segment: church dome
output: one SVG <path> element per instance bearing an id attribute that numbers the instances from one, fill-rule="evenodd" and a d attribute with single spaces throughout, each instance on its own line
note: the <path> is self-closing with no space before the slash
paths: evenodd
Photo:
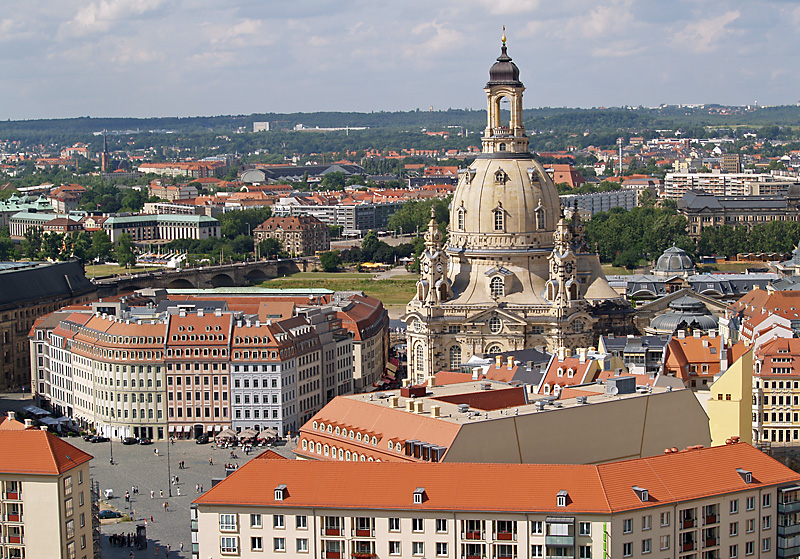
<path id="1" fill-rule="evenodd" d="M 489 81 L 486 86 L 506 84 L 513 85 L 522 85 L 519 79 L 519 69 L 508 54 L 506 46 L 504 42 L 501 49 L 501 54 L 497 59 L 490 69 L 489 74 Z"/>
<path id="2" fill-rule="evenodd" d="M 652 272 L 657 275 L 688 275 L 694 273 L 695 270 L 693 261 L 684 250 L 673 245 L 664 252 L 658 259 L 655 267 Z"/>
<path id="3" fill-rule="evenodd" d="M 661 333 L 673 333 L 678 329 L 707 331 L 718 328 L 718 320 L 710 313 L 702 302 L 689 296 L 683 296 L 669 303 L 670 311 L 652 319 L 650 325 L 651 330 Z"/>

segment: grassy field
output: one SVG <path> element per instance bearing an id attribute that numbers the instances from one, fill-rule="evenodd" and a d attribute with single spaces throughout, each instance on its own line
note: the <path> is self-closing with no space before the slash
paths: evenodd
<path id="1" fill-rule="evenodd" d="M 160 267 L 134 267 L 126 269 L 117 265 L 103 264 L 96 265 L 88 264 L 85 266 L 86 276 L 89 277 L 102 277 L 112 275 L 118 275 L 130 273 L 132 274 L 160 270 Z"/>
<path id="2" fill-rule="evenodd" d="M 629 275 L 634 273 L 634 270 L 629 270 L 623 267 L 613 266 L 609 264 L 602 265 L 603 272 L 607 275 Z"/>
<path id="3" fill-rule="evenodd" d="M 744 273 L 749 268 L 765 267 L 765 264 L 758 262 L 723 262 L 721 263 L 706 265 L 698 265 L 697 267 L 699 272 L 719 272 Z"/>
<path id="4" fill-rule="evenodd" d="M 369 273 L 345 272 L 338 272 L 328 273 L 324 272 L 298 272 L 290 277 L 294 279 L 341 279 L 370 279 L 375 274 Z"/>
<path id="5" fill-rule="evenodd" d="M 288 277 L 269 280 L 262 283 L 261 287 L 274 288 L 323 288 L 338 291 L 362 291 L 366 294 L 380 300 L 387 306 L 405 305 L 414 295 L 416 279 L 373 280 L 370 274 L 339 274 L 299 273 Z"/>

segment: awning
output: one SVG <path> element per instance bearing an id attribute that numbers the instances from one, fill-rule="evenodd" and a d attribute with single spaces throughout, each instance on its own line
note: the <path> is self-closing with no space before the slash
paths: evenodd
<path id="1" fill-rule="evenodd" d="M 171 425 L 169 426 L 168 427 L 168 431 L 171 432 L 175 432 L 176 426 L 172 425 Z"/>
<path id="2" fill-rule="evenodd" d="M 222 430 L 222 426 L 220 425 L 217 425 L 213 427 L 216 432 L 221 432 Z"/>
<path id="3" fill-rule="evenodd" d="M 387 372 L 391 372 L 393 373 L 397 371 L 398 369 L 398 367 L 394 364 L 390 362 L 389 361 L 386 365 L 386 368 Z"/>
<path id="4" fill-rule="evenodd" d="M 182 429 L 184 433 L 185 432 L 189 432 L 190 431 L 190 427 L 188 425 L 184 425 Z"/>
<path id="5" fill-rule="evenodd" d="M 50 412 L 47 411 L 43 409 L 33 405 L 29 405 L 24 408 L 24 410 L 38 416 L 43 416 L 50 415 Z"/>

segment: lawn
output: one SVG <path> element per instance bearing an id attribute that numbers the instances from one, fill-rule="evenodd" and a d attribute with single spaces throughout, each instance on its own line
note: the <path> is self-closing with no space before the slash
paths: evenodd
<path id="1" fill-rule="evenodd" d="M 261 287 L 274 288 L 323 288 L 338 291 L 362 291 L 367 295 L 374 297 L 382 301 L 385 306 L 404 305 L 410 301 L 415 291 L 416 279 L 382 280 L 373 280 L 371 274 L 341 274 L 299 273 L 288 277 L 269 280 L 262 283 Z"/>
<path id="2" fill-rule="evenodd" d="M 706 265 L 700 264 L 697 267 L 699 272 L 717 272 L 740 273 L 745 273 L 748 268 L 766 267 L 766 263 L 754 262 L 718 262 L 720 263 Z"/>
<path id="3" fill-rule="evenodd" d="M 634 273 L 634 270 L 629 270 L 623 267 L 608 265 L 610 264 L 606 264 L 602 265 L 603 274 L 610 275 L 629 275 Z"/>
<path id="4" fill-rule="evenodd" d="M 94 277 L 103 277 L 113 275 L 121 275 L 130 273 L 132 274 L 160 270 L 163 268 L 159 267 L 141 267 L 123 268 L 118 265 L 106 264 L 100 264 L 96 265 L 88 264 L 85 267 L 86 276 L 91 278 Z"/>
<path id="5" fill-rule="evenodd" d="M 290 276 L 291 278 L 302 279 L 322 279 L 326 278 L 335 279 L 367 279 L 373 277 L 374 273 L 343 272 L 300 272 Z"/>

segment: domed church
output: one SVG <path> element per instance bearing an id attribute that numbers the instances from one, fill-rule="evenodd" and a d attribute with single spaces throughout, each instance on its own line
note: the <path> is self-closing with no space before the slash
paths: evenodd
<path id="1" fill-rule="evenodd" d="M 407 304 L 406 316 L 410 379 L 418 382 L 441 369 L 456 369 L 473 354 L 491 354 L 530 348 L 543 348 L 553 352 L 562 346 L 571 349 L 591 346 L 598 318 L 592 310 L 613 299 L 626 306 L 620 295 L 610 287 L 602 271 L 598 256 L 586 245 L 584 228 L 576 212 L 572 220 L 564 217 L 555 185 L 538 161 L 531 155 L 523 119 L 523 93 L 526 89 L 519 78 L 519 69 L 508 55 L 504 35 L 500 56 L 491 68 L 485 89 L 488 105 L 488 121 L 482 140 L 482 152 L 467 170 L 461 171 L 450 209 L 449 237 L 445 247 L 435 220 L 430 221 L 421 258 L 421 273 L 414 298 Z M 510 121 L 501 121 L 501 100 L 510 102 Z"/>

